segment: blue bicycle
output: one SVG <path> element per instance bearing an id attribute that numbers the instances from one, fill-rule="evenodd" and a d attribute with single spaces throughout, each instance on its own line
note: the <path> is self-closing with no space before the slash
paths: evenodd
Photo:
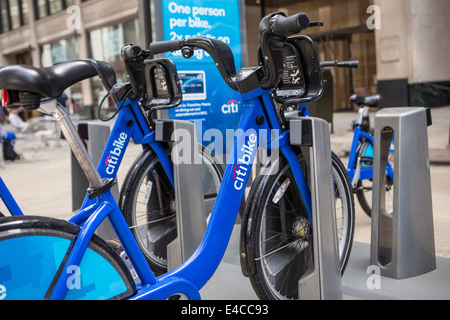
<path id="1" fill-rule="evenodd" d="M 111 94 L 119 110 L 117 135 L 111 136 L 97 170 L 63 107 L 58 106 L 52 111 L 45 109 L 54 115 L 90 184 L 87 197 L 79 213 L 67 222 L 43 217 L 22 216 L 19 208 L 4 184 L 0 185 L 2 197 L 13 216 L 0 218 L 0 284 L 3 299 L 166 299 L 183 296 L 192 299 L 200 299 L 199 291 L 213 275 L 221 260 L 228 244 L 256 155 L 257 147 L 276 145 L 281 154 L 278 160 L 279 166 L 270 165 L 268 170 L 274 170 L 271 175 L 260 175 L 253 184 L 243 221 L 242 254 L 244 273 L 251 277 L 255 289 L 261 298 L 296 298 L 298 294 L 297 281 L 312 265 L 312 236 L 314 229 L 311 218 L 311 196 L 308 184 L 307 165 L 300 148 L 290 144 L 288 124 L 283 111 L 294 99 L 295 103 L 311 101 L 320 97 L 322 82 L 314 43 L 307 37 L 286 38 L 309 27 L 309 17 L 302 13 L 288 18 L 282 13 L 274 13 L 264 18 L 260 24 L 262 66 L 235 71 L 233 55 L 229 47 L 220 41 L 201 37 L 150 44 L 150 51 L 154 54 L 181 49 L 187 57 L 194 47 L 204 49 L 213 57 L 226 83 L 233 89 L 241 93 L 244 106 L 239 128 L 204 238 L 193 256 L 176 269 L 156 277 L 150 267 L 110 190 L 116 180 L 104 174 L 114 174 L 125 146 L 132 139 L 150 147 L 159 159 L 161 169 L 173 185 L 172 165 L 162 142 L 156 141 L 153 117 L 158 109 L 176 106 L 181 100 L 181 92 L 173 63 L 167 59 L 146 60 L 142 73 L 131 74 L 145 81 L 132 81 L 128 84 L 114 85 L 113 72 L 107 64 L 96 61 L 71 61 L 42 70 L 26 66 L 9 66 L 0 70 L 0 87 L 4 89 L 4 100 L 9 107 L 23 107 L 28 110 L 35 110 L 46 100 L 54 100 L 68 87 L 79 81 L 99 74 L 106 87 L 111 87 Z M 295 95 L 291 97 L 292 87 L 287 83 L 279 84 L 283 69 L 283 57 L 295 51 L 297 68 L 301 68 L 304 79 Z M 106 217 L 110 221 L 128 258 L 128 267 L 111 247 L 93 234 Z M 348 259 L 352 238 L 345 234 L 339 245 L 345 251 L 341 257 L 341 271 Z M 149 52 L 143 51 L 130 61 L 138 63 Z M 344 194 L 335 175 L 337 197 Z M 274 100 L 275 88 L 278 101 L 283 100 L 283 106 L 279 110 Z M 262 129 L 265 133 L 280 132 L 276 137 L 259 135 Z M 344 214 L 345 223 L 353 223 L 353 219 Z M 125 54 L 136 54 L 130 48 Z M 348 224 L 347 233 L 354 228 Z"/>
<path id="2" fill-rule="evenodd" d="M 357 196 L 358 201 L 366 214 L 371 218 L 372 208 L 373 170 L 373 162 L 374 142 L 373 133 L 370 128 L 369 107 L 378 108 L 382 97 L 378 95 L 366 97 L 354 95 L 349 99 L 359 107 L 358 117 L 353 126 L 354 132 L 352 146 L 350 152 L 347 170 L 349 177 L 352 182 L 352 186 Z M 386 171 L 386 195 L 385 197 L 387 213 L 392 213 L 393 207 L 393 188 L 394 174 L 392 165 L 388 160 Z M 390 152 L 393 153 L 393 143 Z"/>

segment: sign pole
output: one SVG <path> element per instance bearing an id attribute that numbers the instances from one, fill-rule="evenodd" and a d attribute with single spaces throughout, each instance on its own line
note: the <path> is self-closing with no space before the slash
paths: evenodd
<path id="1" fill-rule="evenodd" d="M 152 20 L 151 13 L 152 15 L 151 6 L 151 0 L 138 0 L 138 13 L 139 25 L 141 33 L 140 34 L 140 41 L 144 48 L 148 48 L 149 44 L 153 41 L 152 26 Z"/>

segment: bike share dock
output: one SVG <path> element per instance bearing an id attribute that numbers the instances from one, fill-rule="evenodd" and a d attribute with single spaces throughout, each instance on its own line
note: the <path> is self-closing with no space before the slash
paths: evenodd
<path id="1" fill-rule="evenodd" d="M 431 181 L 433 194 L 437 195 L 439 201 L 433 200 L 433 212 L 435 223 L 436 253 L 436 270 L 419 276 L 401 280 L 380 276 L 377 289 L 375 280 L 367 271 L 370 266 L 370 219 L 357 209 L 355 240 L 346 271 L 342 279 L 343 300 L 355 299 L 372 300 L 398 299 L 431 300 L 450 299 L 450 258 L 440 256 L 440 252 L 446 257 L 444 245 L 450 243 L 449 232 L 439 232 L 439 226 L 446 226 L 448 207 L 445 198 L 450 192 L 447 181 L 450 176 L 450 166 L 437 166 L 433 164 L 431 168 Z M 62 196 L 71 193 L 70 174 L 70 150 L 66 147 L 46 149 L 52 160 L 42 161 L 22 161 L 8 162 L 1 173 L 3 178 L 13 190 L 22 190 L 18 194 L 18 200 L 25 213 L 50 216 L 55 218 L 66 219 L 71 218 L 72 202 Z M 224 257 L 215 274 L 200 292 L 204 300 L 253 300 L 257 299 L 248 279 L 242 276 L 239 259 L 239 247 L 240 225 L 236 225 Z M 440 133 L 448 131 L 448 115 L 450 115 L 450 107 L 431 109 L 433 116 L 433 126 L 428 128 L 430 149 L 436 148 L 442 144 L 443 139 L 449 140 Z M 338 141 L 350 141 L 353 133 L 347 130 L 355 116 L 355 113 L 339 113 L 334 116 L 335 132 L 332 136 L 332 143 Z M 130 165 L 143 148 L 137 145 L 130 147 L 124 161 L 124 167 Z M 57 189 L 49 190 L 48 185 L 58 185 Z M 21 182 L 26 180 L 34 182 L 25 185 Z M 119 171 L 119 183 L 124 179 Z M 368 283 L 373 285 L 373 289 L 368 288 Z M 58 205 L 54 205 L 56 195 Z M 39 202 L 34 201 L 37 197 Z"/>
<path id="2" fill-rule="evenodd" d="M 357 205 L 355 240 L 350 258 L 342 282 L 343 300 L 445 300 L 450 299 L 450 259 L 439 255 L 445 253 L 444 243 L 448 243 L 447 232 L 438 232 L 441 228 L 445 229 L 447 208 L 445 199 L 441 199 L 449 192 L 447 185 L 440 182 L 448 180 L 449 167 L 434 164 L 431 168 L 431 186 L 433 193 L 433 214 L 435 228 L 436 252 L 436 269 L 426 273 L 401 280 L 377 274 L 372 265 L 370 258 L 370 230 L 371 221 Z M 201 292 L 204 299 L 225 299 L 229 298 L 242 299 L 257 299 L 250 285 L 240 273 L 238 257 L 239 226 L 236 226 L 228 249 L 217 273 Z M 447 119 L 450 112 L 450 107 L 431 109 L 433 120 L 433 127 L 428 127 L 429 143 L 430 150 L 441 146 L 444 141 L 441 132 L 448 130 L 448 123 L 442 119 Z M 335 114 L 336 133 L 332 137 L 332 141 L 351 141 L 352 133 L 347 130 L 355 114 Z M 420 130 L 424 133 L 426 124 L 422 122 Z M 221 292 L 214 291 L 218 287 L 222 288 Z M 413 130 L 418 130 L 417 125 Z"/>
<path id="3" fill-rule="evenodd" d="M 332 179 L 331 148 L 329 134 L 328 123 L 322 119 L 312 118 L 305 118 L 286 116 L 290 123 L 291 133 L 291 144 L 309 148 L 303 154 L 309 155 L 311 183 L 312 212 L 314 229 L 313 236 L 314 268 L 299 280 L 299 298 L 303 300 L 331 300 L 342 299 L 342 286 L 336 228 L 336 222 L 334 198 Z"/>

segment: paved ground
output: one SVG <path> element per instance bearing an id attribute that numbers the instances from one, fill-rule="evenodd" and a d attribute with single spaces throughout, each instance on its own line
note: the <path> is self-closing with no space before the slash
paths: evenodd
<path id="1" fill-rule="evenodd" d="M 26 157 L 34 156 L 34 161 L 24 160 L 13 162 L 7 162 L 4 168 L 0 169 L 0 175 L 15 197 L 26 215 L 44 215 L 68 220 L 72 213 L 71 190 L 70 151 L 63 141 L 61 146 L 54 148 L 46 148 L 41 152 L 34 154 L 28 150 L 24 150 Z M 432 109 L 434 125 L 428 129 L 431 163 L 431 172 L 436 250 L 437 256 L 441 258 L 450 258 L 450 216 L 448 212 L 450 205 L 450 151 L 448 147 L 449 141 L 450 107 Z M 203 295 L 210 299 L 252 299 L 256 298 L 247 280 L 240 275 L 240 269 L 237 254 L 238 231 L 236 231 L 230 244 L 230 249 L 213 280 L 203 290 Z M 351 142 L 352 133 L 349 129 L 351 122 L 357 117 L 356 113 L 345 112 L 335 114 L 334 132 L 332 136 L 332 148 L 346 161 L 345 153 Z M 357 266 L 361 259 L 361 254 L 367 254 L 367 246 L 370 242 L 370 232 L 371 220 L 365 215 L 357 203 L 357 221 L 355 235 L 355 253 L 351 258 L 350 270 L 358 270 Z M 133 160 L 139 153 L 139 147 L 133 146 L 127 150 L 124 162 L 118 175 L 120 183 Z M 230 273 L 238 279 L 234 283 L 241 283 L 245 289 L 232 287 L 228 277 Z M 0 211 L 5 212 L 5 207 L 1 203 Z M 18 147 L 24 147 L 23 142 L 18 141 Z M 362 299 L 368 296 L 357 296 Z M 218 292 L 217 287 L 223 288 Z M 396 286 L 403 284 L 397 282 Z"/>

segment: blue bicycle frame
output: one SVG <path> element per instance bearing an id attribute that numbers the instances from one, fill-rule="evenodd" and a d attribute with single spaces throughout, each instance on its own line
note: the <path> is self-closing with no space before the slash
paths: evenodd
<path id="1" fill-rule="evenodd" d="M 138 105 L 138 100 L 131 100 L 127 99 L 124 103 L 126 107 L 121 109 L 118 114 L 116 121 L 104 150 L 101 160 L 99 162 L 97 169 L 102 178 L 115 178 L 130 140 L 132 137 L 136 144 L 142 144 L 144 149 L 149 145 L 158 157 L 172 185 L 174 184 L 173 167 L 164 149 L 155 139 L 155 132 L 150 130 L 146 121 Z M 8 210 L 12 216 L 20 216 L 24 214 L 1 178 L 0 179 L 0 195 Z M 80 209 L 80 211 L 88 207 L 96 201 L 90 200 L 87 195 Z M 119 101 L 117 108 L 121 103 Z"/>
<path id="2" fill-rule="evenodd" d="M 119 112 L 116 121 L 104 150 L 103 154 L 98 165 L 97 170 L 102 178 L 115 178 L 121 163 L 131 137 L 136 144 L 141 144 L 145 150 L 146 146 L 150 146 L 159 159 L 161 164 L 165 171 L 170 182 L 174 187 L 174 176 L 172 164 L 165 150 L 155 139 L 155 131 L 150 130 L 148 125 L 138 105 L 138 100 L 131 100 L 127 99 L 124 103 L 124 107 Z M 86 196 L 81 209 L 82 210 L 94 202 Z M 118 107 L 123 102 L 119 102 L 116 107 Z"/>
<path id="3" fill-rule="evenodd" d="M 85 225 L 65 266 L 77 265 L 94 231 L 107 216 L 110 220 L 141 281 L 141 285 L 137 294 L 131 299 L 165 299 L 176 293 L 183 293 L 191 299 L 200 299 L 199 291 L 213 275 L 223 256 L 228 244 L 239 208 L 258 148 L 262 138 L 258 135 L 259 129 L 270 133 L 272 129 L 281 130 L 269 92 L 258 89 L 243 95 L 243 111 L 234 145 L 205 235 L 196 252 L 183 264 L 174 270 L 156 278 L 152 274 L 120 211 L 114 201 L 109 191 L 95 199 L 95 204 L 90 204 L 88 200 L 82 209 L 70 222 Z M 276 143 L 289 164 L 309 214 L 311 214 L 311 195 L 302 169 L 295 153 L 289 144 L 289 132 L 283 132 L 277 139 Z M 128 137 L 132 135 L 132 130 L 122 125 L 116 135 L 112 135 L 105 152 L 99 165 L 100 170 L 108 168 L 108 150 L 115 150 L 108 147 L 114 147 L 129 142 Z M 52 298 L 61 299 L 65 296 L 67 289 L 65 285 L 68 276 L 63 274 L 55 288 Z M 138 142 L 143 142 L 153 147 L 159 145 L 154 139 L 154 134 L 150 132 L 142 137 L 132 137 Z M 156 151 L 161 160 L 166 158 L 166 153 L 156 147 Z M 266 121 L 262 125 L 257 125 L 257 118 L 261 115 L 265 116 Z M 118 143 L 117 137 L 122 137 Z M 273 140 L 271 144 L 275 145 Z"/>
<path id="4" fill-rule="evenodd" d="M 213 275 L 225 252 L 233 229 L 234 224 L 256 154 L 257 149 L 261 141 L 258 133 L 260 129 L 269 132 L 273 129 L 281 131 L 270 96 L 270 92 L 265 92 L 259 88 L 249 93 L 242 95 L 243 105 L 243 111 L 234 145 L 226 169 L 224 176 L 205 235 L 196 252 L 184 264 L 172 271 L 157 278 L 157 284 L 137 294 L 133 299 L 152 298 L 165 298 L 172 293 L 169 287 L 173 279 L 183 279 L 194 286 L 195 290 L 200 290 Z M 305 204 L 311 213 L 311 195 L 304 175 L 295 153 L 289 144 L 288 132 L 283 132 L 277 139 L 280 150 L 291 166 L 292 172 L 303 198 L 307 200 Z M 263 114 L 266 120 L 262 125 L 258 125 L 256 119 Z"/>
<path id="5" fill-rule="evenodd" d="M 361 124 L 355 127 L 351 150 L 350 151 L 348 164 L 347 171 L 350 181 L 352 181 L 357 173 L 357 169 L 355 164 L 357 163 L 358 152 L 357 151 L 359 143 L 367 140 L 371 146 L 373 151 L 374 142 L 374 138 L 368 133 L 362 130 Z M 359 172 L 358 181 L 367 180 L 373 179 L 373 169 L 372 165 L 367 167 L 360 167 Z M 301 104 L 299 111 L 305 116 L 310 117 L 311 115 L 307 106 L 307 104 Z M 389 161 L 387 164 L 386 173 L 389 178 L 393 181 L 394 177 L 393 169 Z M 369 156 L 373 157 L 373 153 Z"/>
<path id="6" fill-rule="evenodd" d="M 138 286 L 138 293 L 130 299 L 166 299 L 175 293 L 183 293 L 191 299 L 200 299 L 199 291 L 212 276 L 220 263 L 227 247 L 257 152 L 262 140 L 266 140 L 266 148 L 278 147 L 289 164 L 296 183 L 311 219 L 311 194 L 301 167 L 296 155 L 289 143 L 289 132 L 282 132 L 269 92 L 258 89 L 242 95 L 243 111 L 233 148 L 205 235 L 196 252 L 186 262 L 176 269 L 156 278 L 151 271 L 118 206 L 109 190 L 92 200 L 87 197 L 78 213 L 69 222 L 83 226 L 64 267 L 65 269 L 79 265 L 95 231 L 105 219 L 109 219 L 141 282 Z M 155 132 L 149 130 L 141 112 L 134 108 L 138 108 L 137 101 L 127 100 L 119 114 L 103 155 L 98 165 L 98 170 L 102 178 L 114 178 L 123 158 L 124 152 L 132 137 L 137 144 L 150 145 L 159 158 L 167 174 L 173 183 L 173 171 L 171 163 L 165 151 L 155 139 Z M 67 282 L 71 274 L 62 272 L 52 291 L 51 299 L 64 299 L 68 291 Z M 8 209 L 15 214 L 22 214 L 11 196 L 2 182 L 0 186 L 0 193 L 3 199 L 9 201 Z M 276 137 L 259 135 L 260 129 L 270 134 L 274 130 L 282 133 Z M 266 120 L 262 123 L 256 119 L 262 116 Z"/>
<path id="7" fill-rule="evenodd" d="M 353 181 L 356 174 L 359 174 L 358 181 L 367 180 L 373 179 L 373 166 L 362 166 L 358 169 L 356 165 L 358 160 L 358 153 L 357 149 L 360 142 L 367 140 L 371 146 L 373 151 L 374 143 L 374 138 L 368 133 L 363 131 L 360 125 L 357 125 L 354 131 L 354 135 L 352 145 L 350 152 L 348 165 L 347 172 L 351 181 Z M 386 174 L 393 182 L 394 178 L 394 174 L 393 169 L 390 163 L 388 161 L 386 170 Z M 370 155 L 373 159 L 373 154 Z M 359 170 L 359 173 L 356 171 Z"/>
<path id="8" fill-rule="evenodd" d="M 1 198 L 11 215 L 16 216 L 23 216 L 23 213 L 19 206 L 12 195 L 1 177 L 0 178 L 0 196 Z"/>

